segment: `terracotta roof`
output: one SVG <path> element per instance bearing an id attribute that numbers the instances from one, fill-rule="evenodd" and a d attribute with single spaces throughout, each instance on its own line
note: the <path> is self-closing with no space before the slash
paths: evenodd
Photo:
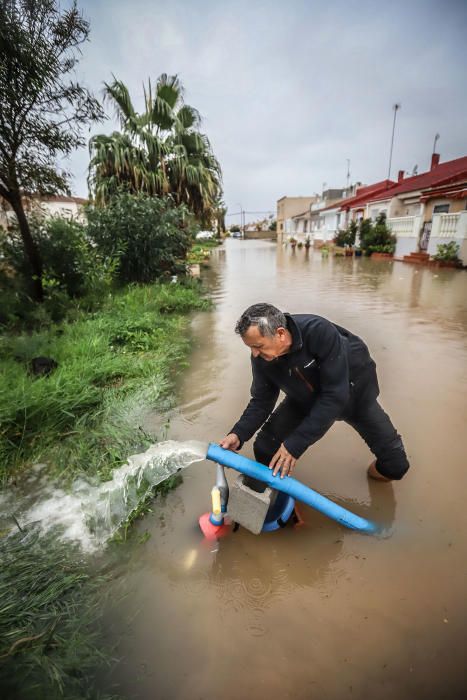
<path id="1" fill-rule="evenodd" d="M 346 198 L 326 207 L 318 211 L 324 211 L 337 208 L 343 210 L 353 208 L 361 204 L 364 205 L 370 198 L 376 194 L 380 195 L 382 193 L 396 186 L 397 183 L 387 179 L 367 186 L 358 188 L 357 193 L 352 197 Z"/>
<path id="2" fill-rule="evenodd" d="M 405 179 L 389 190 L 390 198 L 406 193 L 423 190 L 435 186 L 446 184 L 454 183 L 467 175 L 467 156 L 443 163 L 440 163 L 429 171 Z M 387 197 L 383 198 L 380 194 L 375 194 L 366 201 L 377 201 L 389 198 Z"/>
<path id="3" fill-rule="evenodd" d="M 425 202 L 431 199 L 437 198 L 458 199 L 462 199 L 467 197 L 467 175 L 466 178 L 462 178 L 459 183 L 453 184 L 442 185 L 422 191 L 420 199 L 421 202 Z"/>

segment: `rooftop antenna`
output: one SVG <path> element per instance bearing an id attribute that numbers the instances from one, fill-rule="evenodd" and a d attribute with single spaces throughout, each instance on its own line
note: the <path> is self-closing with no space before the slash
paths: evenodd
<path id="1" fill-rule="evenodd" d="M 350 177 L 350 159 L 346 159 L 347 163 L 347 168 L 346 183 L 346 187 L 347 191 L 349 189 Z"/>
<path id="2" fill-rule="evenodd" d="M 392 133 L 390 152 L 388 172 L 388 178 L 386 179 L 390 180 L 391 167 L 392 161 L 393 146 L 394 142 L 395 127 L 397 111 L 401 108 L 401 104 L 400 103 L 396 103 L 393 105 L 394 115 Z"/>

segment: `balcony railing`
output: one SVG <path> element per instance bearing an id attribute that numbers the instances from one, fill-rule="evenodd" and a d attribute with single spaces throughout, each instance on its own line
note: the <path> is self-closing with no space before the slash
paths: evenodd
<path id="1" fill-rule="evenodd" d="M 437 214 L 433 215 L 433 224 L 432 226 L 431 237 L 442 238 L 463 238 L 460 231 L 461 213 L 455 213 L 453 214 Z"/>
<path id="2" fill-rule="evenodd" d="M 420 216 L 407 216 L 403 217 L 388 218 L 387 222 L 393 234 L 397 235 L 397 238 L 418 238 L 420 227 Z"/>

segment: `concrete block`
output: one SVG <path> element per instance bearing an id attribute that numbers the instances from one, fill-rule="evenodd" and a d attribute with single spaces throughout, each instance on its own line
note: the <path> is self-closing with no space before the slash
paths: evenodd
<path id="1" fill-rule="evenodd" d="M 272 501 L 275 491 L 268 487 L 262 482 L 250 478 L 242 474 L 239 474 L 231 487 L 228 504 L 228 514 L 231 519 L 247 529 L 254 534 L 258 534 L 261 532 L 267 513 Z"/>

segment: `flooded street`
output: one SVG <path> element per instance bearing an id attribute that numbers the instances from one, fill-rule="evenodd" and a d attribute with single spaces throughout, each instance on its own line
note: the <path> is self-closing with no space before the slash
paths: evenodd
<path id="1" fill-rule="evenodd" d="M 214 544 L 202 540 L 197 517 L 208 510 L 216 466 L 207 460 L 186 469 L 183 484 L 155 506 L 140 524 L 152 537 L 134 548 L 130 560 L 115 578 L 113 597 L 116 606 L 106 615 L 118 665 L 103 681 L 106 690 L 142 700 L 234 700 L 249 698 L 415 700 L 456 700 L 467 696 L 465 645 L 467 624 L 466 391 L 467 359 L 467 273 L 459 271 L 426 269 L 397 262 L 344 258 L 322 258 L 318 252 L 294 251 L 268 242 L 229 240 L 213 254 L 213 263 L 206 275 L 216 307 L 193 318 L 194 348 L 189 369 L 182 369 L 176 410 L 171 413 L 167 436 L 172 440 L 218 441 L 230 430 L 248 401 L 251 378 L 249 352 L 233 329 L 239 314 L 250 304 L 265 300 L 290 313 L 317 313 L 345 327 L 365 339 L 377 364 L 382 403 L 404 440 L 412 468 L 400 483 L 369 483 L 365 469 L 373 459 L 362 439 L 348 426 L 339 422 L 299 460 L 294 477 L 358 514 L 384 525 L 383 536 L 372 537 L 350 531 L 307 507 L 299 508 L 305 525 L 255 536 L 243 528 Z M 155 416 L 143 427 L 157 432 L 161 417 Z M 251 442 L 242 451 L 252 457 Z M 237 475 L 228 470 L 230 482 Z"/>

